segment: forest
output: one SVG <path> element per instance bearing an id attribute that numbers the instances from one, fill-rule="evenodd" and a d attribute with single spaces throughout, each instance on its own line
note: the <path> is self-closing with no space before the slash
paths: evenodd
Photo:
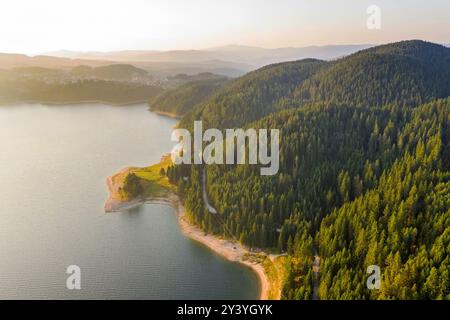
<path id="1" fill-rule="evenodd" d="M 0 76 L 0 103 L 20 103 L 27 102 L 50 103 L 58 104 L 65 103 L 71 103 L 97 101 L 105 103 L 118 104 L 124 104 L 138 102 L 144 102 L 162 92 L 162 87 L 140 83 L 103 80 L 87 79 L 70 82 L 57 82 L 49 83 L 34 79 L 12 79 L 3 80 Z"/>
<path id="2" fill-rule="evenodd" d="M 199 104 L 207 100 L 215 93 L 224 86 L 227 81 L 227 78 L 219 78 L 217 79 L 212 79 L 192 81 L 181 85 L 179 87 L 165 91 L 155 97 L 149 102 L 150 110 L 155 111 L 169 113 L 178 116 L 182 116 Z"/>
<path id="3" fill-rule="evenodd" d="M 318 294 L 319 299 L 450 299 L 450 97 L 450 48 L 421 41 L 405 41 L 365 50 L 331 62 L 310 59 L 267 66 L 231 81 L 207 100 L 198 104 L 182 118 L 179 127 L 191 129 L 194 120 L 202 120 L 205 126 L 224 129 L 238 127 L 280 129 L 280 170 L 276 176 L 261 176 L 257 165 L 179 165 L 169 167 L 166 174 L 182 195 L 190 220 L 207 232 L 237 240 L 251 248 L 261 248 L 269 252 L 288 254 L 287 278 L 282 291 L 283 299 L 311 299 L 313 290 L 312 266 L 315 253 L 321 257 Z M 379 265 L 382 271 L 381 290 L 369 290 L 366 286 L 366 270 L 368 265 Z M 206 173 L 207 194 L 219 214 L 211 215 L 203 203 L 201 178 L 203 169 Z"/>
<path id="4" fill-rule="evenodd" d="M 29 102 L 59 104 L 85 102 L 98 102 L 116 104 L 126 104 L 138 102 L 144 102 L 163 92 L 163 88 L 155 83 L 147 71 L 127 64 L 112 64 L 93 68 L 89 66 L 82 65 L 69 69 L 57 69 L 38 67 L 18 67 L 10 69 L 0 70 L 0 104 L 4 104 Z"/>

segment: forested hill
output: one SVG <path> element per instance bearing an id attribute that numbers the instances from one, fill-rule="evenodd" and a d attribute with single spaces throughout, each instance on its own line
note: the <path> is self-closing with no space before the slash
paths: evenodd
<path id="1" fill-rule="evenodd" d="M 131 80 L 135 78 L 144 77 L 150 77 L 147 71 L 141 69 L 129 64 L 114 64 L 110 65 L 96 67 L 95 68 L 88 66 L 78 66 L 72 69 L 71 72 L 76 75 L 85 76 L 89 76 L 101 79 L 127 80 Z"/>
<path id="2" fill-rule="evenodd" d="M 205 207 L 202 198 L 201 166 L 183 165 L 169 168 L 167 174 L 172 182 L 176 183 L 183 197 L 189 219 L 208 232 L 236 239 L 248 246 L 288 253 L 287 278 L 281 296 L 286 299 L 311 299 L 313 288 L 312 264 L 316 250 L 321 257 L 319 299 L 450 299 L 450 135 L 450 87 L 448 83 L 448 49 L 420 41 L 410 41 L 370 49 L 331 63 L 310 60 L 269 66 L 236 80 L 182 120 L 207 119 L 209 125 L 280 129 L 280 170 L 275 176 L 261 176 L 257 165 L 206 165 L 207 193 L 218 214 L 212 216 Z M 368 265 L 379 265 L 382 272 L 382 290 L 370 291 L 366 286 Z M 298 93 L 308 89 L 318 98 L 322 85 L 327 98 L 307 99 Z M 349 82 L 341 81 L 339 77 L 348 77 Z M 380 101 L 371 100 L 375 96 L 382 97 Z M 430 81 L 435 85 L 427 85 L 424 81 Z"/>
<path id="3" fill-rule="evenodd" d="M 319 70 L 327 64 L 327 62 L 313 59 L 300 60 L 302 61 L 282 63 L 267 66 L 232 81 L 210 99 L 195 108 L 184 117 L 178 127 L 189 128 L 195 119 L 202 119 L 205 126 L 218 127 L 229 127 L 242 125 L 246 123 L 260 118 L 266 115 L 281 109 L 277 104 L 279 100 L 287 96 L 301 83 Z"/>
<path id="4" fill-rule="evenodd" d="M 215 79 L 189 82 L 178 87 L 164 92 L 157 96 L 149 102 L 151 112 L 152 111 L 156 111 L 169 113 L 178 116 L 182 116 L 193 108 L 206 100 L 223 87 L 228 80 L 227 78 L 219 78 Z"/>
<path id="5" fill-rule="evenodd" d="M 49 103 L 57 104 L 85 102 L 98 102 L 114 104 L 142 103 L 164 91 L 162 87 L 140 83 L 111 81 L 103 80 L 81 80 L 72 82 L 58 83 L 49 83 L 33 79 L 11 79 L 9 78 L 3 79 L 0 74 L 0 104 L 4 104 L 28 102 Z"/>
<path id="6" fill-rule="evenodd" d="M 303 83 L 294 93 L 294 100 L 305 101 L 339 102 L 360 106 L 381 106 L 386 104 L 395 103 L 410 105 L 418 105 L 436 98 L 442 98 L 450 95 L 450 49 L 443 46 L 421 41 L 407 41 L 398 43 L 367 49 L 335 62 Z"/>
<path id="7" fill-rule="evenodd" d="M 55 69 L 31 66 L 32 67 L 19 67 L 0 71 L 0 104 L 13 104 L 27 102 L 49 103 L 56 104 L 87 102 L 98 102 L 116 104 L 126 104 L 146 101 L 161 93 L 164 89 L 154 81 L 147 71 L 125 64 L 115 64 L 97 67 L 82 65 L 69 69 Z"/>
<path id="8" fill-rule="evenodd" d="M 247 246 L 289 253 L 289 277 L 284 287 L 283 299 L 312 299 L 312 266 L 314 250 L 318 250 L 321 257 L 320 285 L 319 295 L 320 299 L 409 298 L 450 298 L 450 292 L 447 285 L 450 250 L 450 173 L 449 168 L 450 100 L 442 100 L 418 107 L 378 108 L 349 107 L 342 105 L 314 105 L 303 108 L 278 112 L 250 126 L 265 128 L 281 128 L 280 172 L 274 176 L 261 177 L 256 166 L 207 166 L 207 191 L 211 202 L 218 211 L 218 217 L 209 213 L 202 200 L 201 167 L 179 166 L 168 170 L 170 180 L 177 183 L 180 191 L 184 196 L 186 209 L 191 220 L 207 232 L 237 239 Z M 383 291 L 372 292 L 366 288 L 366 268 L 371 264 L 379 265 L 383 272 Z"/>
<path id="9" fill-rule="evenodd" d="M 320 297 L 324 299 L 362 299 L 366 298 L 381 299 L 450 299 L 449 276 L 450 260 L 450 99 L 431 103 L 414 110 L 413 118 L 405 127 L 402 134 L 402 141 L 408 141 L 408 146 L 403 155 L 397 159 L 391 168 L 383 172 L 376 187 L 362 195 L 336 209 L 323 221 L 317 237 L 324 263 L 321 272 Z M 367 290 L 362 284 L 366 277 L 365 270 L 368 265 L 378 265 L 382 268 L 383 274 L 381 290 Z"/>
<path id="10" fill-rule="evenodd" d="M 310 59 L 267 66 L 237 79 L 210 99 L 193 109 L 180 123 L 180 127 L 189 128 L 194 119 L 202 119 L 206 125 L 217 127 L 229 127 L 238 126 L 261 118 L 271 113 L 287 108 L 298 107 L 313 102 L 327 102 L 344 103 L 354 106 L 381 106 L 392 103 L 416 106 L 437 98 L 443 98 L 450 95 L 450 49 L 440 45 L 419 41 L 405 41 L 364 50 L 332 62 L 326 62 Z"/>

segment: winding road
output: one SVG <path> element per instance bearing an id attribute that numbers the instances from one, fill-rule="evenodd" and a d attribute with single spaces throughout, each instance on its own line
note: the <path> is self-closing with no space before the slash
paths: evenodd
<path id="1" fill-rule="evenodd" d="M 313 269 L 314 277 L 313 294 L 312 299 L 315 300 L 319 300 L 318 295 L 319 279 L 320 261 L 320 257 L 317 252 L 315 250 L 314 255 Z M 209 200 L 206 189 L 206 173 L 204 168 L 203 167 L 202 174 L 202 194 L 204 203 L 209 213 L 213 214 L 217 214 L 217 210 L 212 206 Z M 270 260 L 275 259 L 276 256 L 282 256 L 280 255 L 270 255 Z"/>
<path id="2" fill-rule="evenodd" d="M 318 295 L 319 279 L 320 259 L 317 252 L 315 252 L 313 266 L 314 280 L 313 293 L 313 297 L 312 295 L 313 300 L 319 300 Z"/>
<path id="3" fill-rule="evenodd" d="M 217 210 L 210 204 L 206 189 L 206 173 L 204 168 L 203 167 L 202 174 L 202 190 L 203 200 L 206 207 L 210 214 L 217 214 Z"/>

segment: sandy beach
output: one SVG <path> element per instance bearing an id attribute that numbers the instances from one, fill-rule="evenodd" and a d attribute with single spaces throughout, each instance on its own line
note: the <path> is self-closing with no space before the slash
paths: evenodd
<path id="1" fill-rule="evenodd" d="M 181 232 L 187 237 L 199 243 L 204 245 L 216 253 L 230 261 L 240 263 L 252 269 L 257 274 L 260 284 L 260 299 L 265 300 L 269 299 L 270 283 L 263 266 L 259 263 L 245 260 L 244 256 L 251 252 L 240 244 L 231 240 L 223 239 L 213 235 L 207 234 L 195 225 L 190 224 L 186 218 L 185 209 L 177 195 L 173 193 L 171 193 L 165 197 L 145 199 L 134 199 L 126 202 L 122 201 L 116 196 L 118 187 L 114 182 L 115 177 L 126 172 L 130 168 L 125 168 L 118 173 L 112 176 L 107 178 L 107 183 L 109 191 L 109 197 L 105 204 L 105 212 L 117 212 L 124 211 L 144 203 L 157 203 L 169 205 L 175 209 L 180 227 Z"/>
<path id="2" fill-rule="evenodd" d="M 161 111 L 149 109 L 149 111 L 158 115 L 165 116 L 174 119 L 181 119 L 182 117 L 182 116 L 175 113 L 168 112 L 164 111 Z"/>
<path id="3" fill-rule="evenodd" d="M 206 233 L 196 226 L 189 223 L 185 216 L 184 207 L 179 203 L 176 208 L 181 231 L 185 236 L 206 246 L 213 251 L 230 261 L 237 262 L 242 264 L 252 269 L 258 276 L 260 284 L 260 300 L 267 300 L 269 296 L 270 284 L 267 276 L 262 265 L 258 263 L 251 262 L 243 259 L 245 254 L 250 252 L 240 244 L 230 240 L 220 238 Z"/>

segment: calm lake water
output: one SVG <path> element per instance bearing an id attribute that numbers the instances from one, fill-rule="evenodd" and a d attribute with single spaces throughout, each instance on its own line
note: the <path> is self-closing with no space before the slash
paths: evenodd
<path id="1" fill-rule="evenodd" d="M 147 112 L 145 105 L 121 107 L 100 105 L 47 106 L 35 105 L 0 107 L 0 299 L 41 299 L 77 299 L 82 298 L 113 299 L 256 299 L 259 294 L 259 286 L 256 275 L 250 270 L 240 265 L 228 262 L 202 246 L 186 238 L 180 233 L 175 212 L 170 207 L 162 205 L 145 205 L 126 213 L 104 213 L 103 207 L 107 194 L 105 180 L 107 176 L 129 165 L 144 166 L 158 161 L 161 155 L 171 150 L 170 133 L 176 121 Z M 81 290 L 66 290 L 66 267 L 77 264 L 81 269 Z"/>

